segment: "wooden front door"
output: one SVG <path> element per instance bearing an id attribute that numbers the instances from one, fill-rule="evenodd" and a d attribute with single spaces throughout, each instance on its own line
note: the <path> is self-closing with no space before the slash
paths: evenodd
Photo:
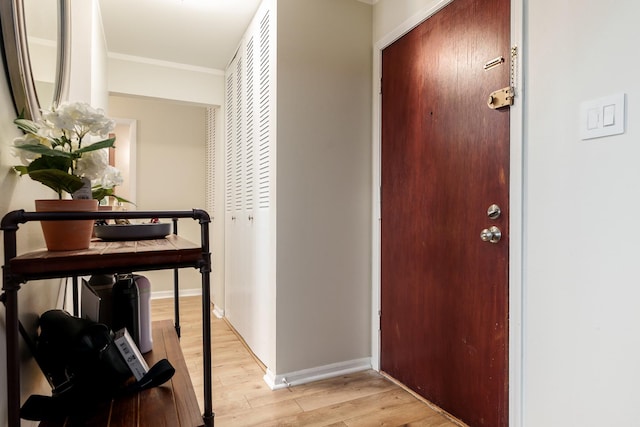
<path id="1" fill-rule="evenodd" d="M 455 0 L 440 11 L 384 50 L 382 57 L 382 161 L 381 348 L 381 369 L 445 410 L 473 426 L 506 426 L 508 422 L 508 301 L 509 109 L 492 110 L 486 104 L 492 91 L 509 86 L 510 65 L 510 0 Z M 482 241 L 480 232 L 493 226 L 501 229 L 502 239 L 496 243 Z M 502 209 L 498 218 L 490 219 L 486 211 L 494 203 Z M 485 63 L 501 56 L 505 62 L 485 71 Z"/>

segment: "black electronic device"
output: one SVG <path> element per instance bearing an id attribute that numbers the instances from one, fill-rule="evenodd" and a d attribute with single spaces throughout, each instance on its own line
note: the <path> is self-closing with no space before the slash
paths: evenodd
<path id="1" fill-rule="evenodd" d="M 125 327 L 137 345 L 140 343 L 140 325 L 139 302 L 139 291 L 134 278 L 133 274 L 118 274 L 112 290 L 112 311 L 111 328 L 115 331 Z"/>

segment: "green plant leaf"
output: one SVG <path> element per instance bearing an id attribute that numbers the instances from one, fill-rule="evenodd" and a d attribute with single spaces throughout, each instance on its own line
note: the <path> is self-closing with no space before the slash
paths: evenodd
<path id="1" fill-rule="evenodd" d="M 44 156 L 44 155 L 39 158 L 35 159 L 31 162 L 27 168 L 28 172 L 34 172 L 32 171 L 42 170 L 55 169 L 67 174 L 70 170 L 72 165 L 72 159 L 66 157 L 62 157 Z"/>
<path id="2" fill-rule="evenodd" d="M 136 204 L 124 198 L 118 196 L 114 194 L 110 196 L 114 198 L 119 202 L 122 203 L 128 203 L 133 205 L 136 206 Z"/>
<path id="3" fill-rule="evenodd" d="M 101 200 L 108 196 L 112 196 L 112 190 L 108 190 L 100 187 L 101 188 L 96 188 L 92 189 L 92 198 L 97 200 Z"/>
<path id="4" fill-rule="evenodd" d="M 107 197 L 111 197 L 115 198 L 118 202 L 125 203 L 129 203 L 135 205 L 134 203 L 124 198 L 118 196 L 114 194 L 114 188 L 106 189 L 100 186 L 97 186 L 92 188 L 92 198 L 97 200 L 101 200 Z"/>
<path id="5" fill-rule="evenodd" d="M 59 157 L 63 157 L 72 158 L 74 154 L 60 150 L 55 150 L 43 144 L 24 144 L 26 145 L 15 146 L 15 148 L 43 155 L 44 156 Z"/>
<path id="6" fill-rule="evenodd" d="M 109 138 L 109 139 L 94 143 L 75 151 L 75 152 L 80 154 L 101 149 L 113 147 L 115 140 L 115 138 Z"/>
<path id="7" fill-rule="evenodd" d="M 60 194 L 64 191 L 69 193 L 73 193 L 82 187 L 83 183 L 80 178 L 69 173 L 72 163 L 71 159 L 64 157 L 43 156 L 32 161 L 28 167 L 18 169 L 21 175 L 28 174 L 32 179 L 41 183 Z"/>
<path id="8" fill-rule="evenodd" d="M 64 191 L 70 194 L 80 189 L 83 185 L 83 181 L 78 177 L 57 169 L 37 169 L 29 172 L 29 176 L 34 180 L 39 182 L 52 189 L 59 194 Z"/>
<path id="9" fill-rule="evenodd" d="M 13 169 L 21 175 L 19 176 L 22 176 L 29 173 L 28 170 L 27 166 L 20 165 L 18 166 L 14 166 Z"/>
<path id="10" fill-rule="evenodd" d="M 36 124 L 32 121 L 24 118 L 23 111 L 20 115 L 19 117 L 14 120 L 14 124 L 21 130 L 27 133 L 37 134 L 38 130 L 38 128 Z"/>

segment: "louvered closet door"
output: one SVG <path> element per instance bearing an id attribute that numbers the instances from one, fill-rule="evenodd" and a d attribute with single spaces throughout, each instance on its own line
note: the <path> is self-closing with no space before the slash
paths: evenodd
<path id="1" fill-rule="evenodd" d="M 211 107 L 207 107 L 206 112 L 206 156 L 205 163 L 206 177 L 205 186 L 206 198 L 205 203 L 206 209 L 210 216 L 215 219 L 216 209 L 218 202 L 216 199 L 217 195 L 216 191 L 217 177 L 216 138 L 217 138 L 216 119 L 218 108 Z"/>
<path id="2" fill-rule="evenodd" d="M 270 12 L 266 11 L 257 22 L 254 38 L 255 94 L 254 110 L 255 124 L 254 145 L 255 178 L 254 217 L 253 228 L 255 239 L 254 246 L 255 254 L 254 263 L 255 269 L 254 290 L 256 297 L 253 309 L 257 320 L 255 327 L 255 354 L 269 366 L 273 366 L 270 362 L 275 356 L 270 354 L 269 348 L 275 348 L 275 263 L 276 259 L 275 238 L 275 210 L 272 202 L 275 186 L 272 168 L 275 145 L 274 125 L 275 113 L 274 72 L 275 68 L 274 55 L 274 47 L 275 35 Z"/>
<path id="3" fill-rule="evenodd" d="M 247 342 L 254 342 L 256 338 L 256 324 L 253 312 L 258 303 L 255 288 L 255 242 L 254 219 L 255 169 L 254 153 L 255 137 L 255 80 L 254 76 L 255 64 L 253 52 L 254 48 L 254 36 L 246 38 L 243 44 L 242 57 L 238 59 L 241 65 L 242 85 L 242 90 L 236 93 L 241 98 L 242 112 L 242 122 L 238 127 L 238 132 L 242 133 L 241 142 L 236 149 L 241 150 L 242 160 L 242 169 L 237 179 L 242 187 L 241 199 L 239 199 L 238 208 L 239 215 L 238 222 L 242 243 L 241 265 L 242 273 L 241 292 L 238 296 L 243 319 L 248 319 L 240 332 Z"/>
<path id="4" fill-rule="evenodd" d="M 225 313 L 232 324 L 259 358 L 269 362 L 269 349 L 273 344 L 274 307 L 275 255 L 274 218 L 272 214 L 272 196 L 274 189 L 272 170 L 274 113 L 273 71 L 274 63 L 272 43 L 274 35 L 270 22 L 269 11 L 263 11 L 253 23 L 243 41 L 238 53 L 226 73 L 226 153 L 225 160 L 226 172 L 225 281 Z"/>
<path id="5" fill-rule="evenodd" d="M 225 315 L 239 331 L 247 328 L 247 321 L 241 312 L 244 281 L 242 263 L 242 256 L 243 248 L 241 220 L 242 194 L 242 122 L 242 61 L 238 56 L 229 67 L 226 74 L 225 111 L 225 261 Z"/>
<path id="6" fill-rule="evenodd" d="M 224 310 L 224 277 L 225 247 L 224 232 L 225 220 L 224 203 L 225 191 L 224 184 L 225 180 L 224 147 L 224 109 L 219 106 L 211 106 L 206 109 L 206 191 L 205 207 L 211 218 L 211 223 L 209 228 L 210 240 L 211 261 L 213 267 L 211 281 L 211 302 L 215 304 L 216 314 L 221 315 Z"/>

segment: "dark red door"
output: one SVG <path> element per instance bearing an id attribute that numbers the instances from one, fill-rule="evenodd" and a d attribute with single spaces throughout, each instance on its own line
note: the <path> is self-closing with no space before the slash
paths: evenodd
<path id="1" fill-rule="evenodd" d="M 486 105 L 490 93 L 509 85 L 510 39 L 510 0 L 455 0 L 450 4 L 383 51 L 382 114 L 382 222 L 381 369 L 429 400 L 472 426 L 507 426 L 508 420 L 508 296 L 509 109 L 492 110 Z M 480 232 L 493 226 L 500 228 L 502 239 L 496 243 L 482 241 Z M 494 203 L 502 209 L 497 219 L 489 218 L 487 210 Z M 486 71 L 483 65 L 500 56 L 506 61 Z"/>

